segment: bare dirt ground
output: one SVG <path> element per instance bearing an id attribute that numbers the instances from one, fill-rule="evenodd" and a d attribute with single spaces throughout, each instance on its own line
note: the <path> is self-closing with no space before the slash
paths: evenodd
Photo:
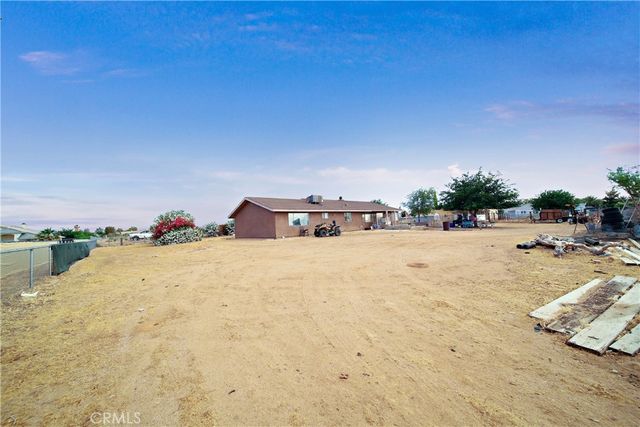
<path id="1" fill-rule="evenodd" d="M 2 423 L 7 424 L 91 425 L 92 412 L 139 413 L 142 424 L 151 425 L 566 425 L 640 425 L 640 359 L 616 354 L 599 356 L 565 345 L 563 336 L 534 332 L 535 322 L 526 313 L 592 279 L 617 274 L 638 275 L 640 270 L 615 260 L 594 264 L 588 254 L 571 254 L 559 260 L 547 249 L 515 250 L 515 244 L 543 232 L 570 235 L 573 226 L 550 224 L 503 224 L 492 230 L 451 231 L 355 232 L 336 238 L 297 238 L 281 240 L 237 240 L 221 238 L 172 247 L 141 245 L 95 249 L 90 257 L 74 265 L 69 272 L 39 285 L 40 295 L 33 301 L 17 301 L 2 310 Z"/>

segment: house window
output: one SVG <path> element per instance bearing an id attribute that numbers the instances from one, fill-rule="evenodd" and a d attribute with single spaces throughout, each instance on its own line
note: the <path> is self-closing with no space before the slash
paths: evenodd
<path id="1" fill-rule="evenodd" d="M 327 212 L 322 212 L 322 219 L 329 219 L 329 213 Z"/>
<path id="2" fill-rule="evenodd" d="M 373 221 L 373 215 L 369 213 L 365 213 L 367 214 L 362 214 L 363 222 L 368 223 L 374 222 Z"/>
<path id="3" fill-rule="evenodd" d="M 288 220 L 289 226 L 305 226 L 309 224 L 309 214 L 307 213 L 289 213 L 288 216 Z"/>
<path id="4" fill-rule="evenodd" d="M 345 212 L 344 215 L 344 221 L 348 223 L 352 221 L 352 216 L 351 212 Z"/>

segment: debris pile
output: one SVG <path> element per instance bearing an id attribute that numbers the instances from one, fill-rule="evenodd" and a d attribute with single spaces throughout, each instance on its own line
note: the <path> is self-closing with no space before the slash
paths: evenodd
<path id="1" fill-rule="evenodd" d="M 597 278 L 528 314 L 539 321 L 537 328 L 569 335 L 568 344 L 584 348 L 602 355 L 608 348 L 634 356 L 640 351 L 640 318 L 637 317 L 640 312 L 640 283 L 637 278 L 625 276 L 616 276 L 607 282 Z"/>
<path id="2" fill-rule="evenodd" d="M 534 240 L 517 244 L 517 249 L 530 249 L 539 246 L 549 247 L 553 249 L 554 256 L 561 257 L 569 251 L 581 250 L 597 256 L 612 256 L 619 259 L 628 265 L 640 265 L 640 243 L 632 239 L 625 241 L 614 241 L 604 242 L 598 239 L 586 237 L 577 238 L 567 237 L 558 237 L 547 234 L 539 234 Z"/>

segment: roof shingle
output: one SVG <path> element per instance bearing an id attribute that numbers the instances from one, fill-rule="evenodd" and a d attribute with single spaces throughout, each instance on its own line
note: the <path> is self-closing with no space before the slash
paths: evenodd
<path id="1" fill-rule="evenodd" d="M 256 197 L 245 197 L 243 200 L 229 216 L 230 218 L 234 218 L 238 210 L 242 207 L 245 202 L 249 202 L 273 212 L 373 212 L 400 211 L 400 209 L 371 202 L 359 201 L 337 200 L 323 199 L 322 203 L 318 204 L 309 203 L 304 199 L 290 199 L 278 198 Z"/>

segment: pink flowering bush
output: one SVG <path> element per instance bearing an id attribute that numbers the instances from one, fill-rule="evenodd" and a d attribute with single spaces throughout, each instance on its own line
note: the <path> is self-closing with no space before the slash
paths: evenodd
<path id="1" fill-rule="evenodd" d="M 169 211 L 157 217 L 151 227 L 153 235 L 152 239 L 155 245 L 162 245 L 192 242 L 202 240 L 202 233 L 195 225 L 194 219 L 192 215 L 182 210 Z"/>

